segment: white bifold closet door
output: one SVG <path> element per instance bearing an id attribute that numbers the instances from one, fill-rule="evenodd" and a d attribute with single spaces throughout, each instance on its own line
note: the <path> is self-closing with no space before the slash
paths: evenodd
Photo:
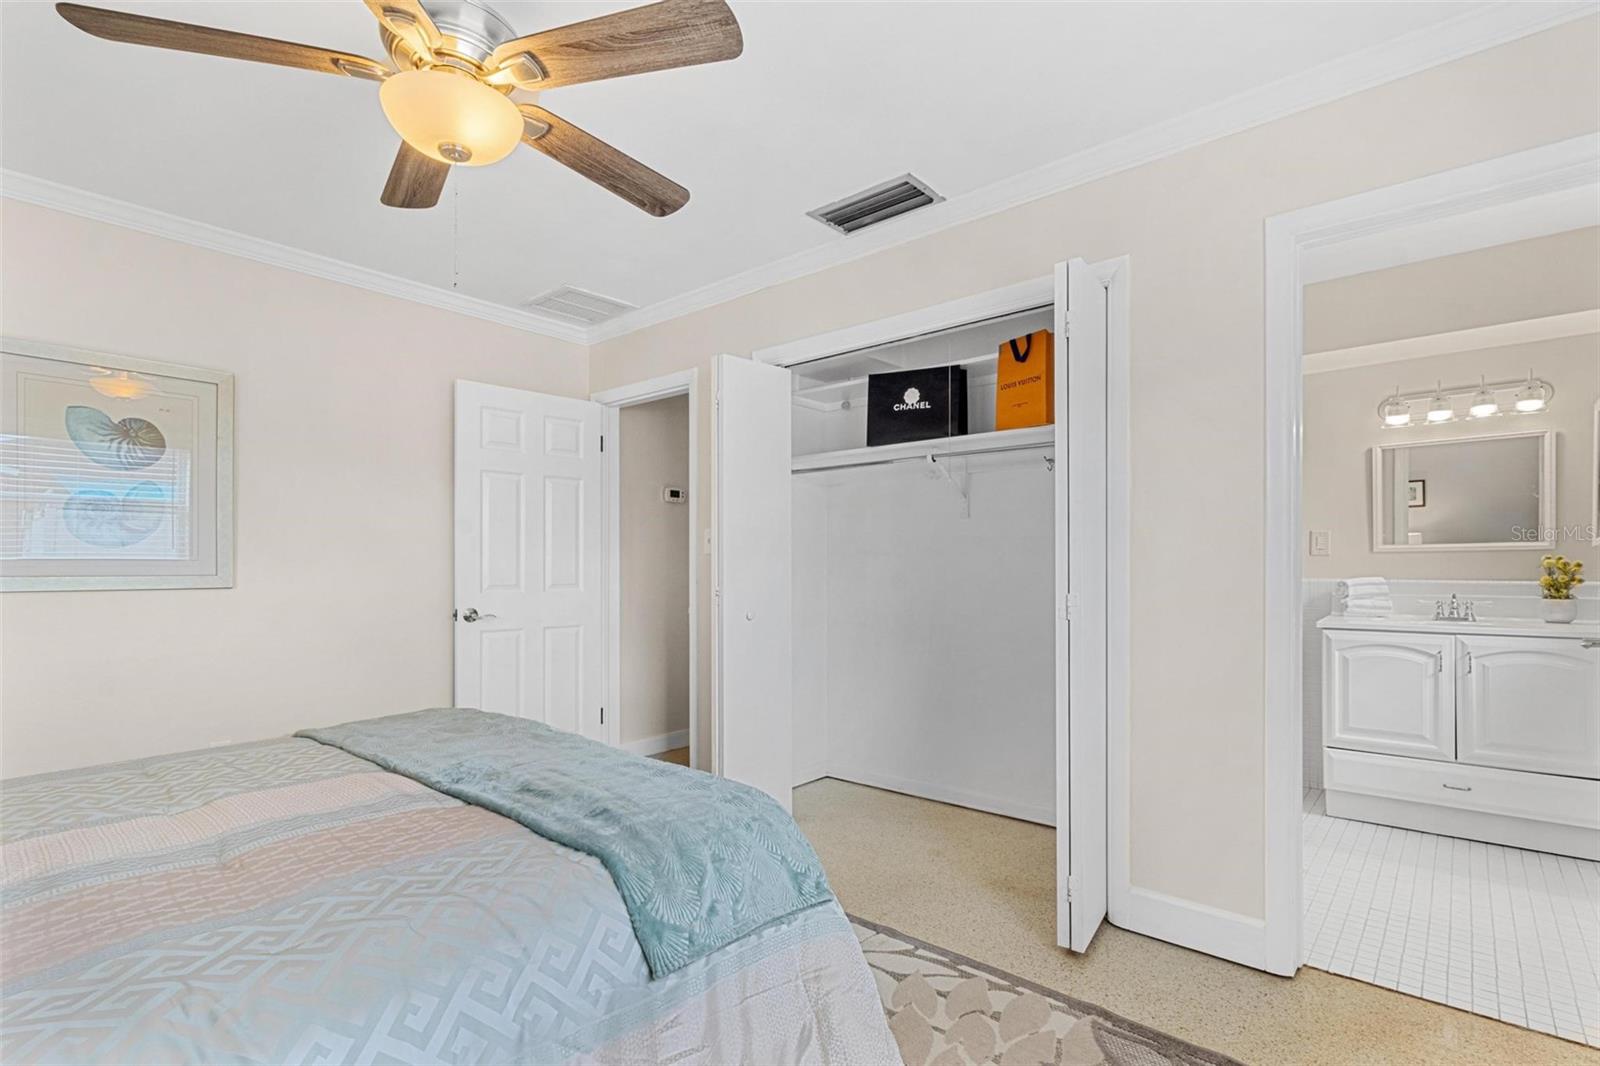
<path id="1" fill-rule="evenodd" d="M 1058 944 L 1083 952 L 1107 915 L 1107 576 L 1107 412 L 1108 302 L 1103 270 L 1075 258 L 1056 268 L 1056 488 L 1056 755 Z"/>
<path id="2" fill-rule="evenodd" d="M 716 360 L 715 529 L 714 764 L 717 774 L 763 789 L 790 810 L 793 784 L 792 711 L 792 540 L 790 375 L 788 370 L 722 354 Z"/>
<path id="3" fill-rule="evenodd" d="M 455 704 L 531 719 L 602 740 L 605 638 L 604 533 L 602 523 L 601 407 L 593 402 L 465 381 L 455 382 Z"/>

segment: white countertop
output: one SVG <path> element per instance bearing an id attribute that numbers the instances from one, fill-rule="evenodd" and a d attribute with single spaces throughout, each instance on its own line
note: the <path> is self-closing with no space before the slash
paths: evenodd
<path id="1" fill-rule="evenodd" d="M 1457 620 L 1438 620 L 1422 616 L 1393 616 L 1385 618 L 1353 617 L 1335 614 L 1324 617 L 1317 624 L 1319 629 L 1470 634 L 1600 640 L 1600 622 L 1581 620 L 1570 623 L 1550 623 L 1537 618 L 1490 618 L 1472 622 Z"/>

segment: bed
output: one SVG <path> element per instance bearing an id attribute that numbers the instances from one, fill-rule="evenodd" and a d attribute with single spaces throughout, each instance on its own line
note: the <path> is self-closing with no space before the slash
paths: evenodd
<path id="1" fill-rule="evenodd" d="M 0 800 L 0 1061 L 20 1062 L 899 1063 L 872 978 L 850 927 L 792 819 L 755 790 L 501 716 L 441 708 L 280 739 L 6 781 Z"/>

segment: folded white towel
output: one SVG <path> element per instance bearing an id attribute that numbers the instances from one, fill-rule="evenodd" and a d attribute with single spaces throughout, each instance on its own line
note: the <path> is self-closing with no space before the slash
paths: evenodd
<path id="1" fill-rule="evenodd" d="M 1381 577 L 1360 577 L 1338 581 L 1335 586 L 1334 605 L 1336 613 L 1358 617 L 1387 617 L 1393 614 L 1393 604 L 1387 580 Z"/>
<path id="2" fill-rule="evenodd" d="M 1379 577 L 1364 577 L 1336 582 L 1334 598 L 1335 613 L 1350 617 L 1375 618 L 1390 617 L 1393 613 L 1393 602 L 1386 579 Z"/>

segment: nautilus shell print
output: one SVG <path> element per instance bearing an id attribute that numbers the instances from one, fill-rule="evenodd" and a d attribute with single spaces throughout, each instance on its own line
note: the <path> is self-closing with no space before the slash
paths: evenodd
<path id="1" fill-rule="evenodd" d="M 147 419 L 131 416 L 116 421 L 96 408 L 80 405 L 69 405 L 64 412 L 65 427 L 70 438 L 87 458 L 102 466 L 125 471 L 141 469 L 156 463 L 166 451 L 166 440 L 160 429 Z"/>
<path id="2" fill-rule="evenodd" d="M 90 546 L 105 549 L 129 547 L 149 537 L 161 524 L 168 510 L 166 493 L 161 486 L 149 481 L 140 481 L 123 493 L 103 488 L 84 488 L 73 491 L 64 504 L 62 514 L 64 524 L 73 537 Z"/>

